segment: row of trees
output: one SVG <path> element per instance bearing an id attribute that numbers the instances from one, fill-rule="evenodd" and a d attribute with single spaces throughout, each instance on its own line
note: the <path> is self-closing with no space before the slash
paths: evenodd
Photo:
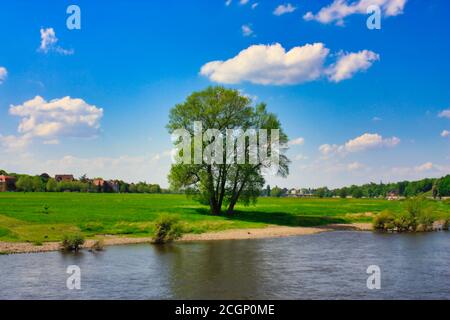
<path id="1" fill-rule="evenodd" d="M 393 193 L 399 196 L 406 197 L 412 197 L 420 195 L 427 195 L 436 198 L 450 196 L 450 175 L 440 178 L 428 178 L 416 181 L 401 181 L 401 182 L 385 184 L 381 183 L 378 184 L 372 183 L 359 186 L 354 185 L 330 191 L 325 188 L 317 189 L 316 194 L 323 197 L 328 196 L 334 196 L 336 195 L 342 197 L 351 196 L 355 198 L 367 197 L 371 198 L 382 197 L 386 197 L 389 193 Z"/>
<path id="2" fill-rule="evenodd" d="M 424 195 L 431 196 L 435 198 L 450 196 L 450 175 L 440 178 L 428 178 L 417 181 L 405 181 L 387 184 L 381 183 L 378 184 L 374 183 L 365 184 L 360 186 L 352 185 L 352 186 L 335 189 L 330 189 L 326 187 L 315 189 L 303 189 L 302 191 L 306 194 L 311 194 L 316 197 L 322 198 L 333 197 L 338 197 L 345 198 L 350 196 L 354 198 L 371 198 L 386 197 L 390 192 L 402 197 L 412 197 L 420 195 Z M 281 188 L 277 186 L 273 188 L 267 187 L 260 194 L 264 196 L 279 197 L 287 196 L 290 190 L 286 188 Z"/>
<path id="3" fill-rule="evenodd" d="M 93 181 L 87 178 L 85 175 L 74 181 L 62 181 L 58 182 L 54 179 L 46 176 L 34 176 L 10 173 L 8 175 L 4 170 L 0 170 L 6 175 L 12 176 L 16 178 L 16 190 L 26 192 L 68 192 L 66 191 L 75 192 L 100 192 L 111 193 L 117 191 L 121 193 L 165 193 L 169 190 L 164 190 L 157 184 L 148 184 L 144 182 L 140 182 L 136 184 L 132 183 L 131 184 L 120 180 L 115 182 L 117 185 L 117 189 L 112 188 L 110 184 L 106 183 L 102 186 L 94 185 Z"/>

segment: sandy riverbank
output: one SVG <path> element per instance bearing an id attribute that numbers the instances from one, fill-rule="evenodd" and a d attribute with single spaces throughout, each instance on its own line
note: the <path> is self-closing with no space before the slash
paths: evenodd
<path id="1" fill-rule="evenodd" d="M 353 224 L 336 224 L 317 227 L 297 227 L 275 226 L 270 226 L 266 228 L 254 229 L 235 229 L 216 232 L 211 232 L 200 234 L 186 234 L 177 242 L 198 241 L 231 240 L 240 240 L 285 237 L 307 235 L 330 231 L 344 230 L 365 231 L 373 230 L 371 224 L 367 223 L 355 223 Z M 38 246 L 31 243 L 22 243 L 0 242 L 0 253 L 4 254 L 21 253 L 32 253 L 56 251 L 60 250 L 60 242 L 48 242 Z M 145 243 L 149 243 L 153 240 L 150 238 L 131 238 L 111 236 L 106 236 L 102 238 L 106 246 Z M 93 246 L 96 240 L 87 240 L 83 248 L 88 249 Z"/>

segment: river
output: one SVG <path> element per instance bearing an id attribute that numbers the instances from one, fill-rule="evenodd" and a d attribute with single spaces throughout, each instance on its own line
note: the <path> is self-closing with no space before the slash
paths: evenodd
<path id="1" fill-rule="evenodd" d="M 298 237 L 250 240 L 190 242 L 163 246 L 143 245 L 134 245 L 107 247 L 105 251 L 96 253 L 83 251 L 76 254 L 56 252 L 31 254 L 0 255 L 0 299 L 450 299 L 450 232 L 411 234 L 382 234 L 367 232 L 352 232 L 338 231 Z M 81 271 L 81 290 L 67 290 L 66 281 L 69 276 L 66 272 L 69 265 L 78 265 Z M 365 283 L 369 276 L 366 272 L 369 265 L 377 265 L 380 269 L 381 288 L 370 290 Z"/>

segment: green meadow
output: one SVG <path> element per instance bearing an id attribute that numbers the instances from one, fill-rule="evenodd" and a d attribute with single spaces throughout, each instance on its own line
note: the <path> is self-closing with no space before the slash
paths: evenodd
<path id="1" fill-rule="evenodd" d="M 175 215 L 181 220 L 184 232 L 195 233 L 240 228 L 258 228 L 270 225 L 295 226 L 318 226 L 333 223 L 366 222 L 373 220 L 369 213 L 377 213 L 387 208 L 395 212 L 402 210 L 402 202 L 370 199 L 310 199 L 288 198 L 260 198 L 255 206 L 244 207 L 239 205 L 235 216 L 211 216 L 207 208 L 182 195 L 158 194 L 106 194 L 84 193 L 0 193 L 0 241 L 31 242 L 60 241 L 65 234 L 81 233 L 89 239 L 101 235 L 114 235 L 132 237 L 152 236 L 154 229 L 153 222 L 163 213 Z M 441 202 L 433 202 L 436 211 L 449 216 L 450 206 Z"/>

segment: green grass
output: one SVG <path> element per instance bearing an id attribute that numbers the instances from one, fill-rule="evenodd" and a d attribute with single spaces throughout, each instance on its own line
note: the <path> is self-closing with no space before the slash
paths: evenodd
<path id="1" fill-rule="evenodd" d="M 26 241 L 36 243 L 61 240 L 64 234 L 80 233 L 90 239 L 97 235 L 152 236 L 154 229 L 153 221 L 163 213 L 178 215 L 182 223 L 185 232 L 199 233 L 237 228 L 255 228 L 269 225 L 302 226 L 317 226 L 332 223 L 342 223 L 360 221 L 370 221 L 371 217 L 363 213 L 370 212 L 379 212 L 385 209 L 396 211 L 401 210 L 402 202 L 394 201 L 359 199 L 305 199 L 283 198 L 260 198 L 256 206 L 245 207 L 237 206 L 237 212 L 233 217 L 209 215 L 207 208 L 198 204 L 182 195 L 118 194 L 54 193 L 0 193 L 0 241 Z M 436 209 L 448 216 L 450 206 L 443 203 L 435 203 Z M 44 205 L 49 207 L 48 214 L 44 211 Z"/>

